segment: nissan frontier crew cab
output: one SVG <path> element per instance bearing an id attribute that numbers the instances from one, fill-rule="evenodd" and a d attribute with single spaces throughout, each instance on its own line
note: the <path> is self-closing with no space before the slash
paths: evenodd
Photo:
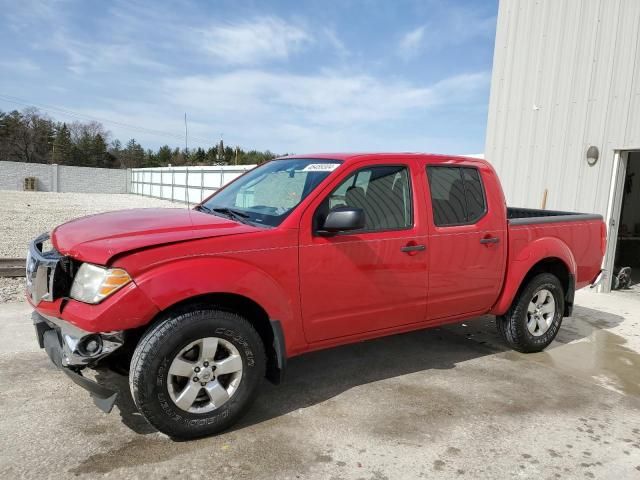
<path id="1" fill-rule="evenodd" d="M 263 164 L 230 183 L 192 209 L 141 209 L 106 213 L 73 220 L 32 241 L 27 261 L 27 292 L 39 342 L 55 364 L 75 382 L 89 391 L 100 408 L 110 412 L 118 393 L 112 386 L 94 382 L 82 373 L 85 369 L 104 367 L 127 373 L 135 405 L 152 426 L 174 438 L 192 438 L 227 429 L 247 410 L 264 378 L 280 383 L 289 358 L 308 352 L 373 338 L 446 324 L 488 313 L 495 315 L 499 332 L 510 347 L 521 352 L 539 352 L 553 341 L 565 316 L 571 315 L 575 290 L 599 281 L 607 231 L 600 215 L 508 208 L 495 171 L 486 161 L 462 157 L 421 154 L 324 154 L 286 157 Z"/>

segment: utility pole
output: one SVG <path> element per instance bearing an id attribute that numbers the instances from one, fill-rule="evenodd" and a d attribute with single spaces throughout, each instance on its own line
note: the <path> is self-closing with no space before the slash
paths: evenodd
<path id="1" fill-rule="evenodd" d="M 185 155 L 188 155 L 188 133 L 187 120 L 187 116 L 186 111 L 184 115 L 185 135 Z"/>
<path id="2" fill-rule="evenodd" d="M 56 149 L 57 144 L 55 143 L 55 139 L 52 143 L 51 141 L 52 148 L 51 163 L 57 163 L 55 155 Z"/>

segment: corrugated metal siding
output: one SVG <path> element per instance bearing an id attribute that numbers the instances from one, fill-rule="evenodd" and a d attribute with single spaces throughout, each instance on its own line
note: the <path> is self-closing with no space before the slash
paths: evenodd
<path id="1" fill-rule="evenodd" d="M 640 0 L 501 0 L 498 17 L 485 155 L 499 172 L 510 206 L 540 207 L 545 188 L 549 190 L 546 208 L 606 213 L 615 149 L 640 148 Z M 586 150 L 591 145 L 597 146 L 601 153 L 599 162 L 591 168 L 586 162 Z"/>

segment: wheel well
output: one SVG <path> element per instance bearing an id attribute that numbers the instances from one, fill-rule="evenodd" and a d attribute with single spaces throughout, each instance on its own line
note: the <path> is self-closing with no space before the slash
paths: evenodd
<path id="1" fill-rule="evenodd" d="M 279 383 L 283 373 L 280 368 L 279 360 L 274 341 L 274 333 L 269 316 L 265 310 L 254 301 L 241 295 L 225 293 L 213 293 L 187 298 L 177 303 L 160 312 L 153 321 L 143 328 L 129 331 L 127 332 L 130 339 L 129 345 L 135 346 L 146 331 L 153 326 L 170 316 L 197 309 L 217 309 L 236 313 L 247 319 L 256 330 L 263 342 L 267 359 L 266 378 L 275 383 Z"/>
<path id="2" fill-rule="evenodd" d="M 552 257 L 541 260 L 537 263 L 528 271 L 523 280 L 520 288 L 524 288 L 531 278 L 541 273 L 550 273 L 557 277 L 562 285 L 565 296 L 564 316 L 570 316 L 572 311 L 575 285 L 573 276 L 564 261 L 556 257 Z"/>

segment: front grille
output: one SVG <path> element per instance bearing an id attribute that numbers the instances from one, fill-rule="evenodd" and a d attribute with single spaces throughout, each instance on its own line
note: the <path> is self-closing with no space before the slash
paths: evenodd
<path id="1" fill-rule="evenodd" d="M 49 239 L 49 234 L 42 234 L 30 243 L 26 264 L 26 271 L 27 289 L 33 303 L 37 305 L 41 301 L 52 301 L 59 298 L 68 296 L 75 271 L 75 264 L 71 258 L 63 256 L 52 247 L 46 251 L 44 247 Z"/>

